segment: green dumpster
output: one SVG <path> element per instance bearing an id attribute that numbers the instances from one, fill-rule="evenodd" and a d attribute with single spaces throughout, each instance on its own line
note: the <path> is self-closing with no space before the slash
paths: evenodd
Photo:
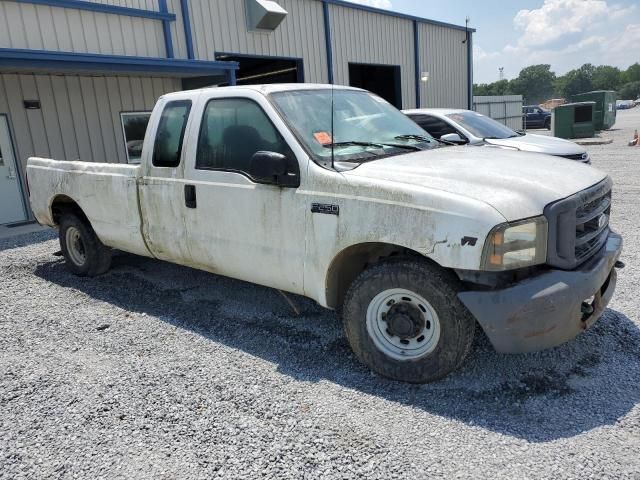
<path id="1" fill-rule="evenodd" d="M 570 100 L 573 102 L 580 102 L 591 101 L 596 102 L 595 112 L 594 117 L 596 130 L 606 130 L 612 128 L 616 121 L 616 107 L 617 93 L 614 91 L 594 91 L 585 93 L 573 95 Z"/>
<path id="2" fill-rule="evenodd" d="M 584 138 L 592 138 L 595 134 L 594 118 L 596 102 L 591 101 L 589 102 L 582 102 L 560 105 L 553 110 L 552 117 L 552 131 L 554 136 L 567 139 Z"/>

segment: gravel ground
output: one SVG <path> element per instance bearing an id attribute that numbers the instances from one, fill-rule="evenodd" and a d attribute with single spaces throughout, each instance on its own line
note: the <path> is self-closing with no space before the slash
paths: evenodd
<path id="1" fill-rule="evenodd" d="M 464 368 L 442 381 L 420 387 L 377 378 L 356 362 L 343 338 L 338 317 L 301 298 L 294 298 L 303 313 L 296 318 L 278 292 L 181 267 L 123 254 L 115 258 L 113 271 L 97 279 L 78 279 L 65 271 L 52 233 L 46 232 L 0 241 L 0 478 L 8 478 L 396 478 L 640 478 L 640 301 L 636 294 L 639 281 L 640 151 L 626 146 L 635 128 L 640 128 L 640 109 L 620 112 L 613 144 L 590 148 L 595 166 L 611 173 L 616 183 L 613 224 L 624 236 L 626 269 L 621 272 L 617 293 L 604 317 L 589 331 L 567 345 L 538 354 L 506 356 L 495 353 L 481 334 Z"/>

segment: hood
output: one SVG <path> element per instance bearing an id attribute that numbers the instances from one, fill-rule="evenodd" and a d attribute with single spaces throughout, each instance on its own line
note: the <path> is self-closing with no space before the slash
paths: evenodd
<path id="1" fill-rule="evenodd" d="M 542 153 L 559 156 L 560 155 L 576 155 L 586 153 L 584 148 L 571 141 L 555 137 L 531 134 L 527 134 L 523 136 L 504 139 L 487 139 L 486 143 L 492 145 L 516 148 L 523 151 Z"/>
<path id="2" fill-rule="evenodd" d="M 344 172 L 345 176 L 384 180 L 399 184 L 403 184 L 444 191 L 480 201 L 490 205 L 510 221 L 541 215 L 546 205 L 590 187 L 606 178 L 606 174 L 587 165 L 574 161 L 556 158 L 548 155 L 530 154 L 501 149 L 468 147 L 440 148 L 386 158 L 365 163 L 350 171 Z"/>

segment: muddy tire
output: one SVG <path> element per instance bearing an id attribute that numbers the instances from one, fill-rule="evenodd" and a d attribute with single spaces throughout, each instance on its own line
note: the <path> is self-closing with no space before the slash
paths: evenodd
<path id="1" fill-rule="evenodd" d="M 470 350 L 475 332 L 475 320 L 457 297 L 461 285 L 453 274 L 419 260 L 401 260 L 378 264 L 367 269 L 356 278 L 346 295 L 343 310 L 343 319 L 346 336 L 357 358 L 375 372 L 390 379 L 413 383 L 424 383 L 440 379 L 460 367 Z"/>
<path id="2" fill-rule="evenodd" d="M 59 228 L 59 239 L 67 268 L 75 275 L 93 277 L 107 272 L 110 268 L 112 255 L 111 249 L 105 246 L 98 238 L 90 224 L 85 220 L 74 214 L 66 214 L 61 217 Z"/>

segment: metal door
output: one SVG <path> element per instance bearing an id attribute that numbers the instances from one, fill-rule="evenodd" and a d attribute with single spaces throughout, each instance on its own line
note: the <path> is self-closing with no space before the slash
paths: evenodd
<path id="1" fill-rule="evenodd" d="M 19 176 L 16 163 L 16 159 L 10 133 L 8 119 L 5 114 L 0 114 L 0 224 L 5 224 L 27 220 L 19 182 Z"/>

